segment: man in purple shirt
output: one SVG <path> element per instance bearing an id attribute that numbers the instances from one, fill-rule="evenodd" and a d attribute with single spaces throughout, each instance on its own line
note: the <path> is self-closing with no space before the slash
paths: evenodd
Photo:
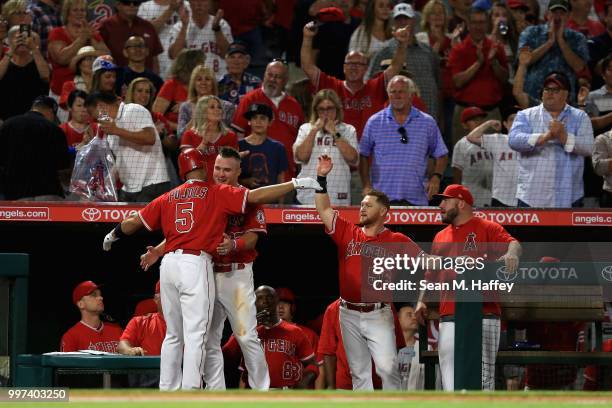
<path id="1" fill-rule="evenodd" d="M 424 113 L 412 106 L 412 100 L 414 85 L 410 79 L 398 74 L 390 80 L 387 87 L 389 98 L 389 106 L 370 117 L 366 124 L 360 143 L 360 171 L 364 195 L 373 188 L 387 194 L 391 200 L 392 204 L 425 206 L 434 194 L 439 192 L 441 179 L 448 161 L 448 151 L 435 121 L 430 115 Z M 427 173 L 427 162 L 431 156 L 435 161 L 434 171 L 428 178 Z"/>

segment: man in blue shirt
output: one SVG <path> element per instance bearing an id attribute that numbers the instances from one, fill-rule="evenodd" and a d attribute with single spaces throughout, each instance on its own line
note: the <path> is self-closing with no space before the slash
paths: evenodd
<path id="1" fill-rule="evenodd" d="M 246 71 L 250 63 L 251 59 L 245 44 L 241 42 L 234 42 L 229 47 L 225 58 L 228 73 L 219 81 L 219 97 L 222 99 L 232 103 L 238 105 L 240 101 L 240 97 L 253 90 L 261 86 L 262 80 Z"/>
<path id="2" fill-rule="evenodd" d="M 426 206 L 433 195 L 439 192 L 441 179 L 448 161 L 448 151 L 435 121 L 432 117 L 412 106 L 412 90 L 416 88 L 410 79 L 402 75 L 396 75 L 388 83 L 389 106 L 370 117 L 366 124 L 360 143 L 360 171 L 364 195 L 374 188 L 387 194 L 393 204 Z M 435 158 L 435 166 L 431 177 L 427 178 L 427 164 L 430 157 Z M 370 157 L 372 162 L 370 169 Z"/>
<path id="3" fill-rule="evenodd" d="M 583 172 L 584 168 L 584 158 L 592 155 L 594 141 L 591 121 L 586 113 L 567 104 L 570 86 L 568 78 L 562 73 L 552 72 L 545 78 L 542 93 L 542 104 L 518 112 L 509 135 L 509 146 L 520 153 L 517 198 L 519 207 L 545 207 L 558 208 L 581 207 L 584 194 Z"/>
<path id="4" fill-rule="evenodd" d="M 584 69 L 589 58 L 589 54 L 586 37 L 582 34 L 565 27 L 568 18 L 569 4 L 567 0 L 550 0 L 546 15 L 547 23 L 528 27 L 520 34 L 518 48 L 527 47 L 532 50 L 532 55 L 529 68 L 525 80 L 525 91 L 534 98 L 540 99 L 539 93 L 542 82 L 549 72 L 558 71 L 564 74 L 570 81 L 570 101 L 576 101 L 576 75 Z"/>

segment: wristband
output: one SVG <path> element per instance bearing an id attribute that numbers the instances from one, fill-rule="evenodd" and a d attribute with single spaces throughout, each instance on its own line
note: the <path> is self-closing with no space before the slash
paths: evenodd
<path id="1" fill-rule="evenodd" d="M 246 242 L 242 238 L 232 239 L 232 244 L 233 248 L 232 251 L 236 252 L 240 252 L 245 250 Z"/>
<path id="2" fill-rule="evenodd" d="M 327 181 L 326 176 L 317 176 L 317 181 L 322 188 L 321 190 L 316 190 L 315 193 L 320 194 L 327 194 Z"/>
<path id="3" fill-rule="evenodd" d="M 118 239 L 123 238 L 127 236 L 122 230 L 121 227 L 121 223 L 120 223 L 114 228 L 113 232 L 114 236 Z"/>
<path id="4" fill-rule="evenodd" d="M 432 173 L 432 177 L 435 176 L 436 176 L 441 180 L 443 177 L 443 175 L 439 173 Z"/>

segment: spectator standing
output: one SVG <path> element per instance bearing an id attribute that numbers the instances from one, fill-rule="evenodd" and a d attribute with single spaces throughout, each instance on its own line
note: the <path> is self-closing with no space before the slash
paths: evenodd
<path id="1" fill-rule="evenodd" d="M 509 78 L 511 82 L 514 75 L 511 62 L 516 59 L 519 34 L 514 17 L 510 10 L 508 5 L 502 0 L 494 1 L 490 14 L 490 19 L 489 38 L 495 43 L 502 44 L 508 62 L 510 62 L 509 67 Z"/>
<path id="2" fill-rule="evenodd" d="M 21 32 L 19 26 L 13 26 L 8 32 L 8 39 L 10 46 L 10 50 L 4 54 L 0 60 L 0 93 L 4 96 L 0 102 L 0 119 L 5 120 L 11 117 L 25 113 L 29 110 L 34 99 L 39 95 L 48 93 L 49 67 L 40 50 L 37 40 L 26 32 Z"/>
<path id="3" fill-rule="evenodd" d="M 179 21 L 180 9 L 189 7 L 189 3 L 179 0 L 149 0 L 141 4 L 138 11 L 138 16 L 150 22 L 157 32 L 163 51 L 158 57 L 159 65 L 159 75 L 164 79 L 169 73 L 172 62 L 168 54 L 168 50 L 170 46 L 171 30 L 174 25 Z"/>
<path id="4" fill-rule="evenodd" d="M 193 126 L 193 109 L 199 99 L 204 96 L 218 96 L 218 85 L 213 71 L 204 65 L 198 65 L 192 71 L 188 89 L 188 100 L 182 103 L 179 108 L 179 112 L 177 128 L 177 133 L 181 135 Z M 236 107 L 231 103 L 221 99 L 223 114 L 223 121 L 226 126 L 230 127 Z"/>
<path id="5" fill-rule="evenodd" d="M 173 130 L 177 129 L 178 116 L 180 104 L 187 100 L 188 95 L 187 88 L 189 84 L 192 73 L 195 67 L 204 63 L 204 55 L 202 51 L 198 50 L 182 50 L 172 64 L 170 76 L 164 83 L 159 91 L 153 104 L 152 111 L 165 115 Z"/>
<path id="6" fill-rule="evenodd" d="M 349 43 L 349 52 L 359 52 L 368 59 L 374 55 L 380 50 L 387 46 L 392 37 L 392 22 L 391 17 L 392 5 L 390 0 L 368 0 L 364 17 L 361 23 L 353 33 Z"/>
<path id="7" fill-rule="evenodd" d="M 66 104 L 69 114 L 69 120 L 60 126 L 66 137 L 67 145 L 78 150 L 83 146 L 87 144 L 91 139 L 97 135 L 98 127 L 96 123 L 92 121 L 85 106 L 85 101 L 88 95 L 84 91 L 78 90 L 73 90 L 69 96 Z"/>
<path id="8" fill-rule="evenodd" d="M 591 118 L 591 122 L 596 135 L 603 133 L 612 129 L 612 53 L 601 61 L 600 67 L 605 84 L 600 88 L 590 92 L 585 102 L 585 109 Z"/>
<path id="9" fill-rule="evenodd" d="M 602 23 L 597 19 L 593 19 L 589 18 L 593 4 L 593 0 L 569 0 L 570 6 L 570 10 L 569 17 L 566 23 L 566 27 L 581 33 L 588 39 L 599 36 L 607 30 Z"/>
<path id="10" fill-rule="evenodd" d="M 612 208 L 612 130 L 611 130 L 596 137 L 594 147 L 592 158 L 593 167 L 596 173 L 604 178 L 604 182 L 602 194 L 600 198 L 600 206 L 603 208 Z"/>
<path id="11" fill-rule="evenodd" d="M 473 0 L 448 0 L 448 5 L 450 6 L 451 12 L 450 18 L 448 21 L 448 32 L 458 35 L 462 41 L 468 34 L 466 27 L 468 23 Z"/>
<path id="12" fill-rule="evenodd" d="M 59 127 L 53 123 L 57 109 L 57 103 L 51 98 L 47 96 L 39 96 L 33 102 L 31 111 L 21 115 L 10 118 L 4 122 L 0 128 L 0 139 L 3 147 L 0 151 L 0 182 L 6 200 L 43 201 L 57 201 L 63 199 L 64 194 L 60 181 L 60 177 L 70 166 L 70 160 L 65 136 Z M 24 157 L 28 158 L 27 162 Z"/>
<path id="13" fill-rule="evenodd" d="M 139 36 L 131 36 L 125 43 L 123 51 L 123 55 L 127 58 L 127 65 L 123 67 L 120 75 L 121 83 L 119 87 L 122 91 L 120 95 L 124 95 L 127 88 L 134 79 L 142 77 L 149 79 L 154 86 L 155 91 L 152 96 L 153 98 L 163 85 L 163 81 L 159 75 L 145 67 L 146 59 L 149 53 L 145 39 Z"/>
<path id="14" fill-rule="evenodd" d="M 556 71 L 561 72 L 568 78 L 570 86 L 569 102 L 574 101 L 576 97 L 577 74 L 583 70 L 589 58 L 586 38 L 582 34 L 565 27 L 568 16 L 569 4 L 566 0 L 550 0 L 546 15 L 547 23 L 526 28 L 520 35 L 518 49 L 527 46 L 532 52 L 531 60 L 525 79 L 525 90 L 532 98 L 539 99 L 542 84 L 549 72 Z"/>
<path id="15" fill-rule="evenodd" d="M 289 78 L 288 65 L 283 61 L 273 61 L 267 65 L 263 80 L 262 87 L 249 92 L 242 98 L 234 116 L 232 127 L 242 134 L 247 135 L 251 133 L 251 129 L 244 115 L 252 103 L 262 103 L 271 107 L 273 111 L 273 118 L 268 131 L 268 135 L 283 144 L 288 157 L 289 167 L 286 176 L 290 179 L 295 173 L 295 166 L 292 149 L 299 127 L 304 121 L 304 116 L 301 106 L 294 98 L 285 93 L 285 88 Z"/>
<path id="16" fill-rule="evenodd" d="M 251 61 L 248 48 L 244 43 L 238 42 L 233 42 L 229 47 L 225 57 L 228 72 L 218 83 L 220 98 L 237 106 L 244 95 L 261 86 L 261 79 L 251 74 L 246 71 Z"/>
<path id="17" fill-rule="evenodd" d="M 121 102 L 117 96 L 109 92 L 95 92 L 87 98 L 86 105 L 91 116 L 97 119 L 100 128 L 107 136 L 110 147 L 115 155 L 119 178 L 123 184 L 119 194 L 119 201 L 148 202 L 169 190 L 170 186 L 168 173 L 165 165 L 161 142 L 150 113 L 141 105 Z"/>
<path id="18" fill-rule="evenodd" d="M 62 336 L 60 348 L 60 352 L 73 352 L 81 350 L 93 350 L 111 353 L 117 353 L 117 349 L 122 330 L 120 326 L 116 324 L 102 321 L 100 316 L 104 311 L 103 297 L 98 285 L 91 281 L 84 281 L 75 287 L 72 294 L 72 301 L 79 310 L 81 316 L 81 320 L 73 326 Z"/>
<path id="19" fill-rule="evenodd" d="M 202 152 L 206 166 L 208 178 L 211 180 L 214 168 L 216 158 L 222 147 L 228 146 L 238 150 L 238 139 L 235 133 L 228 129 L 223 122 L 223 114 L 222 101 L 216 96 L 209 95 L 198 99 L 194 111 L 193 126 L 182 135 L 180 147 L 183 149 L 191 147 L 196 148 Z"/>
<path id="20" fill-rule="evenodd" d="M 160 73 L 158 57 L 164 50 L 154 26 L 148 21 L 138 16 L 138 11 L 142 0 L 118 0 L 115 5 L 116 10 L 116 14 L 102 20 L 99 27 L 100 33 L 106 44 L 110 49 L 112 55 L 118 66 L 126 66 L 128 63 L 127 57 L 123 53 L 123 47 L 130 36 L 139 36 L 145 39 L 149 53 L 146 59 L 145 64 L 146 68 L 156 73 Z"/>
<path id="21" fill-rule="evenodd" d="M 529 26 L 526 18 L 529 11 L 529 8 L 527 4 L 524 0 L 508 0 L 507 6 L 514 19 L 516 30 L 517 37 L 523 30 Z"/>
<path id="22" fill-rule="evenodd" d="M 452 48 L 449 57 L 448 66 L 452 74 L 455 87 L 454 98 L 457 104 L 454 111 L 452 140 L 456 142 L 463 133 L 460 118 L 464 108 L 471 106 L 476 106 L 487 112 L 489 117 L 500 119 L 499 104 L 503 96 L 505 84 L 508 78 L 508 64 L 503 45 L 494 42 L 486 36 L 488 21 L 487 12 L 480 9 L 472 9 L 469 13 L 468 27 L 469 35 L 460 43 Z"/>
<path id="23" fill-rule="evenodd" d="M 91 92 L 93 80 L 93 63 L 97 57 L 103 55 L 103 52 L 96 50 L 91 46 L 85 46 L 80 49 L 70 62 L 70 69 L 74 74 L 74 78 L 70 81 L 63 82 L 61 94 L 59 100 L 59 106 L 66 111 L 68 108 L 66 104 L 69 96 L 73 91 L 78 89 L 87 93 Z"/>
<path id="24" fill-rule="evenodd" d="M 32 12 L 28 8 L 28 2 L 25 0 L 10 0 L 2 5 L 2 14 L 4 35 L 0 36 L 2 40 L 5 40 L 8 29 L 16 25 L 27 25 L 31 27 L 33 20 Z M 30 33 L 38 44 L 40 44 L 40 37 L 38 33 L 30 29 Z"/>
<path id="25" fill-rule="evenodd" d="M 117 87 L 117 73 L 121 70 L 114 62 L 110 55 L 102 55 L 94 60 L 92 67 L 93 76 L 92 79 L 91 93 L 100 91 L 101 92 L 110 92 L 117 95 L 116 89 Z"/>
<path id="26" fill-rule="evenodd" d="M 360 171 L 364 195 L 373 188 L 388 195 L 392 202 L 405 205 L 427 205 L 430 198 L 439 191 L 442 175 L 446 168 L 448 150 L 443 141 L 439 130 L 433 118 L 412 106 L 411 80 L 406 77 L 399 75 L 391 79 L 387 88 L 391 104 L 368 119 L 360 145 Z M 427 166 L 430 156 L 436 160 L 433 173 L 427 178 Z M 373 160 L 371 166 L 369 157 Z"/>
<path id="27" fill-rule="evenodd" d="M 328 192 L 332 205 L 341 206 L 347 206 L 351 204 L 351 181 L 350 166 L 356 166 L 359 160 L 357 136 L 354 126 L 344 123 L 342 103 L 336 92 L 330 89 L 325 89 L 318 92 L 314 97 L 311 109 L 311 121 L 302 125 L 299 130 L 297 139 L 293 147 L 296 163 L 301 164 L 300 177 L 305 176 L 314 177 L 316 174 L 317 158 L 324 154 L 331 157 L 335 164 L 332 170 L 327 176 L 328 186 Z M 297 196 L 298 203 L 310 205 L 314 204 L 314 194 L 304 193 L 300 191 Z"/>
<path id="28" fill-rule="evenodd" d="M 32 31 L 37 33 L 40 38 L 40 42 L 41 54 L 47 55 L 48 36 L 53 29 L 62 25 L 61 14 L 61 1 L 49 0 L 33 0 L 30 5 L 29 9 L 32 16 Z"/>
<path id="29" fill-rule="evenodd" d="M 508 143 L 508 134 L 500 133 L 502 129 L 500 121 L 489 120 L 474 128 L 466 137 L 469 142 L 481 147 L 492 155 L 493 169 L 492 190 L 491 207 L 517 207 L 516 193 L 518 174 L 518 153 L 511 149 Z M 503 125 L 509 133 L 516 115 L 515 112 L 509 114 L 503 124 Z M 487 133 L 492 130 L 496 133 Z"/>
<path id="30" fill-rule="evenodd" d="M 170 36 L 170 45 L 168 52 L 171 59 L 175 59 L 182 49 L 201 49 L 205 56 L 205 63 L 214 73 L 218 82 L 227 72 L 226 63 L 223 59 L 233 38 L 229 24 L 223 18 L 223 10 L 219 9 L 214 16 L 210 14 L 211 8 L 211 0 L 189 0 L 191 13 L 184 8 L 180 12 L 181 20 L 173 26 Z"/>
<path id="31" fill-rule="evenodd" d="M 282 143 L 268 137 L 268 130 L 273 118 L 273 112 L 271 107 L 265 104 L 253 103 L 244 115 L 248 122 L 252 133 L 243 139 L 239 141 L 239 150 L 249 153 L 241 162 L 241 168 L 240 183 L 249 188 L 256 188 L 274 184 L 282 183 L 285 178 L 285 173 L 288 169 L 288 164 L 286 152 Z"/>
<path id="32" fill-rule="evenodd" d="M 64 0 L 62 6 L 62 16 L 63 26 L 54 28 L 49 34 L 48 41 L 48 54 L 52 69 L 50 86 L 53 97 L 59 100 L 64 82 L 71 81 L 74 77 L 74 72 L 70 68 L 71 61 L 77 54 L 82 47 L 91 46 L 96 50 L 108 55 L 109 51 L 101 36 L 87 21 L 87 11 L 86 7 L 87 3 L 85 0 Z"/>
<path id="33" fill-rule="evenodd" d="M 519 171 L 517 191 L 518 207 L 549 207 L 558 208 L 581 207 L 584 194 L 583 174 L 584 170 L 584 157 L 591 156 L 593 148 L 593 132 L 591 123 L 586 113 L 568 105 L 570 86 L 568 78 L 562 73 L 552 72 L 543 80 L 542 104 L 519 112 L 516 117 L 509 135 L 509 146 L 519 152 Z"/>
<path id="34" fill-rule="evenodd" d="M 453 184 L 462 184 L 471 191 L 474 201 L 474 205 L 477 207 L 489 206 L 491 201 L 492 177 L 492 158 L 489 152 L 488 152 L 481 147 L 472 143 L 464 136 L 454 146 L 451 165 L 453 170 Z M 486 112 L 477 107 L 469 107 L 464 109 L 461 118 L 461 122 L 467 132 L 471 132 L 485 121 Z"/>
<path id="35" fill-rule="evenodd" d="M 420 91 L 420 95 L 425 103 L 428 112 L 436 119 L 440 117 L 439 113 L 440 105 L 439 95 L 440 81 L 440 63 L 437 54 L 433 52 L 429 45 L 424 45 L 416 40 L 415 35 L 416 28 L 415 13 L 411 5 L 404 3 L 399 3 L 393 9 L 392 17 L 395 30 L 405 29 L 407 38 L 405 56 L 404 69 L 410 72 L 412 79 Z M 369 72 L 369 77 L 373 77 L 380 69 L 380 61 L 393 58 L 399 48 L 405 46 L 396 39 L 392 39 L 391 43 L 374 55 L 370 63 Z"/>

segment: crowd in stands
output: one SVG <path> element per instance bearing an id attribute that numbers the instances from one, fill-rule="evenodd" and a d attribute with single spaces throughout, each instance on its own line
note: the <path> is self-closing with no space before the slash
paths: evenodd
<path id="1" fill-rule="evenodd" d="M 180 149 L 194 146 L 213 158 L 222 146 L 232 146 L 244 152 L 241 181 L 251 188 L 275 183 L 298 175 L 313 176 L 314 158 L 327 153 L 336 162 L 329 186 L 334 206 L 356 204 L 371 188 L 386 192 L 396 205 L 426 205 L 448 182 L 463 183 L 474 193 L 476 206 L 537 207 L 611 207 L 612 197 L 612 5 L 609 0 L 416 0 L 412 2 L 330 0 L 250 1 L 220 0 L 114 0 L 112 15 L 93 21 L 90 4 L 85 0 L 8 0 L 2 4 L 0 31 L 0 113 L 3 148 L 0 158 L 0 197 L 8 200 L 41 199 L 77 199 L 69 194 L 69 181 L 74 155 L 95 137 L 106 137 L 115 158 L 119 201 L 148 201 L 178 184 L 176 158 Z M 47 174 L 44 183 L 19 159 L 42 140 L 47 158 L 40 163 L 39 172 Z M 313 194 L 302 193 L 283 202 L 313 205 Z M 52 125 L 43 138 L 39 119 L 43 118 L 50 108 Z M 54 138 L 56 124 L 65 135 L 65 142 Z M 18 133 L 29 134 L 24 141 Z"/>

